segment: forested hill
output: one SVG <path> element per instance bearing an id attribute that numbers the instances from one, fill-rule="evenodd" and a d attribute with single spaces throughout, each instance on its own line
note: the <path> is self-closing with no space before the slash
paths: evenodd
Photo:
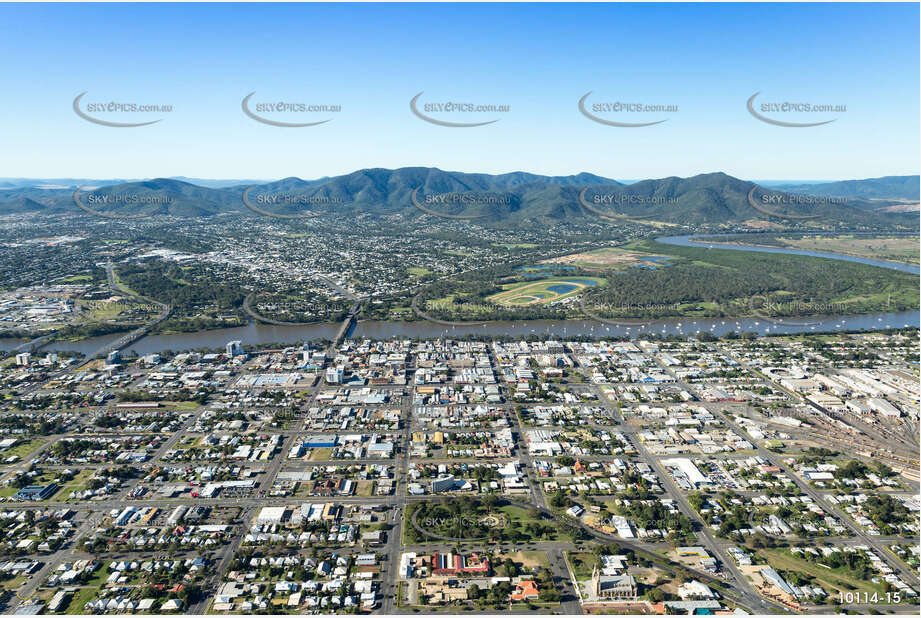
<path id="1" fill-rule="evenodd" d="M 308 180 L 291 177 L 267 183 L 226 187 L 202 186 L 176 179 L 155 179 L 81 188 L 76 197 L 72 188 L 14 186 L 0 189 L 0 214 L 23 213 L 89 212 L 114 217 L 140 217 L 160 215 L 183 217 L 209 217 L 228 214 L 259 215 L 385 215 L 442 216 L 455 219 L 476 219 L 479 223 L 553 225 L 563 221 L 594 220 L 615 223 L 622 221 L 700 225 L 742 224 L 783 226 L 799 222 L 917 230 L 917 212 L 907 211 L 904 200 L 869 199 L 882 193 L 907 194 L 910 182 L 906 181 L 904 191 L 884 191 L 879 179 L 849 182 L 844 196 L 809 194 L 805 184 L 789 191 L 768 188 L 718 172 L 685 178 L 673 177 L 645 180 L 629 184 L 587 173 L 565 176 L 545 176 L 521 172 L 490 174 L 451 172 L 429 167 L 409 167 L 396 169 L 371 168 L 336 177 Z"/>

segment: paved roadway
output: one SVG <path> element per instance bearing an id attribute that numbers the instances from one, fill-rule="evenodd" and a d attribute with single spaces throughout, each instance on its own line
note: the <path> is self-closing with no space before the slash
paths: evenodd
<path id="1" fill-rule="evenodd" d="M 85 504 L 88 516 L 74 536 L 75 540 L 89 533 L 109 510 L 129 505 L 154 506 L 170 509 L 180 505 L 236 506 L 240 508 L 242 525 L 232 542 L 222 547 L 215 557 L 216 565 L 202 587 L 210 593 L 215 591 L 239 547 L 249 522 L 261 507 L 330 501 L 327 497 L 290 498 L 266 496 L 287 458 L 287 452 L 294 437 L 305 433 L 305 420 L 299 420 L 292 429 L 275 431 L 284 437 L 279 452 L 269 463 L 257 493 L 245 498 L 207 500 L 197 499 L 127 499 L 131 485 L 112 500 Z M 392 507 L 387 513 L 389 528 L 385 545 L 376 553 L 383 554 L 379 612 L 384 613 L 402 613 L 396 607 L 395 600 L 399 578 L 397 570 L 400 553 L 416 546 L 400 547 L 406 505 L 415 501 L 431 500 L 433 496 L 407 496 L 406 489 L 409 462 L 409 447 L 412 429 L 411 397 L 400 398 L 401 428 L 397 433 L 398 448 L 393 459 L 349 460 L 337 463 L 382 463 L 394 466 L 395 488 L 393 495 L 374 497 L 337 497 L 336 501 L 344 504 L 375 503 Z M 623 423 L 623 419 L 595 384 L 586 381 L 585 387 L 598 397 L 598 404 L 613 414 L 618 424 L 598 427 L 621 431 L 633 442 L 638 454 L 652 466 L 680 510 L 697 524 L 699 538 L 712 554 L 720 560 L 730 576 L 728 581 L 682 565 L 681 568 L 704 581 L 719 581 L 730 589 L 724 595 L 730 600 L 763 614 L 783 608 L 761 597 L 723 551 L 725 543 L 716 539 L 657 460 L 637 438 L 635 429 Z M 577 543 L 560 541 L 527 543 L 517 547 L 502 543 L 494 550 L 515 551 L 527 548 L 547 553 L 555 583 L 563 597 L 560 610 L 568 614 L 581 614 L 581 607 L 565 563 L 564 552 L 579 547 Z M 518 457 L 531 490 L 525 504 L 556 520 L 564 518 L 549 508 L 526 445 L 524 433 L 513 405 L 503 404 L 517 442 Z M 579 522 L 584 531 L 599 541 L 616 544 L 663 564 L 662 557 L 651 550 L 649 544 L 604 534 Z M 80 554 L 71 548 L 43 557 L 43 570 L 28 581 L 22 595 L 27 598 L 57 565 Z M 168 438 L 152 457 L 150 467 L 158 465 L 164 453 L 173 447 L 206 409 L 201 407 L 186 422 L 183 427 Z M 846 516 L 842 516 L 829 506 L 828 510 L 848 526 L 863 543 L 878 549 L 891 538 L 865 536 Z M 823 498 L 781 465 L 773 454 L 758 446 L 758 454 L 786 470 L 805 493 L 824 506 Z M 38 504 L 19 504 L 16 508 L 36 508 L 75 507 L 71 502 L 43 502 Z M 305 408 L 315 405 L 317 396 L 324 385 L 320 382 L 310 386 L 310 397 Z M 900 574 L 905 575 L 907 569 L 885 551 L 879 552 Z M 190 614 L 203 614 L 210 598 L 189 607 Z M 325 462 L 291 462 L 290 470 L 327 464 Z M 716 414 L 741 435 L 746 434 L 720 411 L 715 409 Z M 54 437 L 35 452 L 43 451 L 68 433 Z M 425 544 L 418 549 L 428 552 L 437 550 L 438 544 Z M 845 543 L 852 539 L 835 539 L 828 542 Z M 493 368 L 498 366 L 491 349 Z M 673 562 L 666 570 L 679 566 Z"/>
<path id="2" fill-rule="evenodd" d="M 82 523 L 72 537 L 72 541 L 65 543 L 62 548 L 48 555 L 41 557 L 42 567 L 39 571 L 29 577 L 8 604 L 4 612 L 12 613 L 26 600 L 30 599 L 40 585 L 58 566 L 62 562 L 75 560 L 75 550 L 70 546 L 77 540 L 88 534 L 99 522 L 104 515 L 98 513 L 91 513 Z M 68 508 L 75 508 L 71 503 Z"/>
<path id="3" fill-rule="evenodd" d="M 883 560 L 900 575 L 904 582 L 918 584 L 918 578 L 909 568 L 890 554 L 884 543 L 879 538 L 869 535 L 845 513 L 825 499 L 825 495 L 811 486 L 802 479 L 774 453 L 764 448 L 759 441 L 752 439 L 742 427 L 728 417 L 722 410 L 712 407 L 711 411 L 741 436 L 746 436 L 755 447 L 758 455 L 762 457 L 781 469 L 790 477 L 801 491 L 812 498 L 819 505 L 837 519 L 865 544 L 877 550 Z M 759 372 L 756 372 L 775 387 L 781 386 Z"/>
<path id="4" fill-rule="evenodd" d="M 735 582 L 736 591 L 745 606 L 760 613 L 767 613 L 778 606 L 761 596 L 737 567 L 735 563 L 720 546 L 707 525 L 696 511 L 689 504 L 685 495 L 677 486 L 656 457 L 652 456 L 634 431 L 626 434 L 639 455 L 653 467 L 667 493 L 675 502 L 679 509 L 690 521 L 694 522 L 698 538 L 713 557 L 719 560 Z M 590 387 L 598 398 L 599 405 L 607 408 L 619 416 L 597 384 L 591 382 Z M 622 422 L 622 418 L 617 419 Z"/>
<path id="5" fill-rule="evenodd" d="M 160 313 L 150 322 L 135 329 L 114 342 L 107 344 L 88 356 L 90 359 L 105 355 L 112 351 L 122 349 L 145 335 L 148 331 L 167 318 L 171 310 L 170 306 L 138 294 L 118 284 L 115 279 L 114 268 L 111 262 L 108 262 L 105 267 L 108 283 L 114 292 L 134 297 L 156 305 L 160 308 Z"/>

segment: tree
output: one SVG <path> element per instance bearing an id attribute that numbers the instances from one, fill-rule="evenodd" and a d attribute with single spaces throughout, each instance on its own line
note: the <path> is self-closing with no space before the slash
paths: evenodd
<path id="1" fill-rule="evenodd" d="M 646 595 L 649 600 L 654 603 L 659 603 L 664 601 L 665 597 L 664 593 L 661 589 L 656 587 L 657 588 L 652 588 L 647 591 Z"/>
<path id="2" fill-rule="evenodd" d="M 562 490 L 558 489 L 553 495 L 551 499 L 551 505 L 555 508 L 563 508 L 569 505 L 570 501 Z"/>
<path id="3" fill-rule="evenodd" d="M 540 601 L 545 602 L 556 602 L 560 600 L 561 596 L 559 590 L 550 586 L 541 586 L 538 592 L 538 597 Z"/>

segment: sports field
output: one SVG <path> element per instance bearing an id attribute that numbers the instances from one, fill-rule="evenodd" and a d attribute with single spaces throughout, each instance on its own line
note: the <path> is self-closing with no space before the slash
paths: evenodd
<path id="1" fill-rule="evenodd" d="M 605 279 L 594 277 L 554 277 L 533 281 L 528 281 L 503 285 L 503 291 L 488 297 L 486 301 L 505 306 L 519 306 L 551 303 L 577 294 L 588 287 L 604 285 Z"/>

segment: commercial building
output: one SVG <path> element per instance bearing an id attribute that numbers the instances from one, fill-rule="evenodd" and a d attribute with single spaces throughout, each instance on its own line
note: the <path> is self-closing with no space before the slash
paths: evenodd
<path id="1" fill-rule="evenodd" d="M 281 506 L 283 507 L 263 507 L 257 517 L 256 523 L 261 525 L 270 524 L 280 524 L 287 520 L 290 513 L 287 507 Z"/>
<path id="2" fill-rule="evenodd" d="M 453 490 L 456 484 L 455 476 L 448 474 L 444 474 L 435 479 L 431 483 L 431 493 L 438 493 Z"/>
<path id="3" fill-rule="evenodd" d="M 32 501 L 37 501 L 44 500 L 51 497 L 58 490 L 59 486 L 56 482 L 45 486 L 37 485 L 28 486 L 21 489 L 13 496 L 13 500 Z"/>
<path id="4" fill-rule="evenodd" d="M 431 558 L 431 571 L 433 575 L 445 575 L 474 574 L 485 575 L 489 573 L 490 567 L 488 559 L 484 556 L 477 554 L 472 554 L 468 557 L 459 554 L 447 553 L 434 553 Z"/>
<path id="5" fill-rule="evenodd" d="M 327 368 L 325 376 L 326 382 L 332 384 L 338 384 L 342 383 L 344 372 L 342 366 L 335 366 Z"/>
<path id="6" fill-rule="evenodd" d="M 681 472 L 694 487 L 698 487 L 711 484 L 710 479 L 700 471 L 698 467 L 689 458 L 671 458 L 673 459 L 662 460 L 662 464 L 668 467 L 674 468 Z"/>

